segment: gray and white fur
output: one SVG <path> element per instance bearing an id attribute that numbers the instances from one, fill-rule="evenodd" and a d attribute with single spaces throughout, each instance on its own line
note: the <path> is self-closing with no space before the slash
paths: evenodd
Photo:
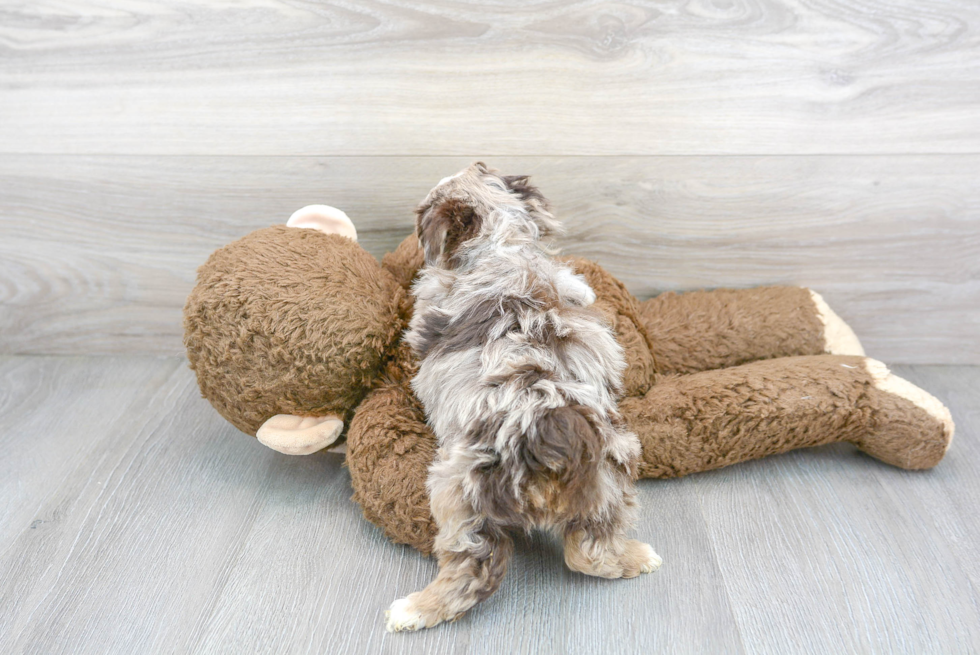
<path id="1" fill-rule="evenodd" d="M 596 296 L 584 279 L 555 258 L 544 239 L 560 229 L 543 196 L 522 176 L 502 176 L 479 162 L 438 184 L 417 208 L 417 232 L 426 260 L 414 287 L 415 310 L 406 339 L 421 360 L 413 385 L 440 447 L 427 479 L 431 509 L 439 529 L 434 548 L 441 568 L 437 579 L 423 590 L 393 603 L 387 614 L 387 630 L 416 630 L 454 619 L 493 593 L 500 583 L 512 550 L 511 530 L 541 527 L 557 531 L 564 539 L 565 561 L 572 570 L 608 578 L 631 577 L 657 569 L 661 560 L 647 544 L 625 538 L 635 511 L 634 483 L 640 448 L 637 437 L 626 429 L 617 409 L 625 360 L 612 331 L 592 306 Z"/>

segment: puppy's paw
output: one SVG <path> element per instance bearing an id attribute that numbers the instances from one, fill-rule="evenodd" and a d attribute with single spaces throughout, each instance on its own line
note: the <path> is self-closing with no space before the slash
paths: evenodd
<path id="1" fill-rule="evenodd" d="M 629 578 L 634 577 L 642 573 L 650 573 L 659 569 L 662 564 L 662 558 L 654 551 L 650 545 L 636 540 L 630 540 L 626 542 L 625 551 L 620 561 L 624 571 L 623 577 Z"/>
<path id="2" fill-rule="evenodd" d="M 650 573 L 657 570 L 661 567 L 663 560 L 652 548 L 649 544 L 640 543 L 640 545 L 647 555 L 640 565 L 640 573 Z"/>
<path id="3" fill-rule="evenodd" d="M 595 540 L 580 533 L 566 536 L 565 549 L 565 560 L 568 567 L 572 570 L 595 576 L 607 578 L 630 578 L 657 570 L 662 565 L 662 560 L 648 544 L 635 540 L 621 538 L 604 542 Z"/>
<path id="4" fill-rule="evenodd" d="M 415 606 L 410 597 L 395 600 L 385 614 L 386 624 L 387 632 L 415 631 L 426 627 L 422 614 Z"/>

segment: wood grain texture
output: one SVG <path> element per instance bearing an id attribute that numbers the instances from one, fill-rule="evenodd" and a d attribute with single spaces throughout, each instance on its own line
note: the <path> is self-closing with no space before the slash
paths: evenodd
<path id="1" fill-rule="evenodd" d="M 387 635 L 382 613 L 393 598 L 423 587 L 435 574 L 436 564 L 389 542 L 359 515 L 340 454 L 282 457 L 232 429 L 200 398 L 191 373 L 180 355 L 181 309 L 197 268 L 215 248 L 314 202 L 338 205 L 355 218 L 364 248 L 378 257 L 409 233 L 414 205 L 438 179 L 480 157 L 509 172 L 532 173 L 568 225 L 565 251 L 597 259 L 642 297 L 664 290 L 782 283 L 812 286 L 855 328 L 871 355 L 892 363 L 980 363 L 980 4 L 967 0 L 700 0 L 480 3 L 468 1 L 174 0 L 41 0 L 0 6 L 0 574 L 0 652 L 48 653 L 374 653 L 768 653 L 809 652 L 970 653 L 980 644 L 980 516 L 980 367 L 896 367 L 896 371 L 948 401 L 959 430 L 947 460 L 933 471 L 913 473 L 886 467 L 842 445 L 800 452 L 681 480 L 641 482 L 639 534 L 666 558 L 660 573 L 627 582 L 598 581 L 566 571 L 557 544 L 542 535 L 521 539 L 509 576 L 493 599 L 456 623 L 417 635 Z M 1 356 L 16 354 L 111 354 L 103 358 Z"/>
<path id="2" fill-rule="evenodd" d="M 980 638 L 976 544 L 980 536 L 980 487 L 973 472 L 980 463 L 980 367 L 898 367 L 896 371 L 947 400 L 959 429 L 948 458 L 930 472 L 905 472 L 883 465 L 844 445 L 813 449 L 678 480 L 642 481 L 639 486 L 642 513 L 636 534 L 655 545 L 666 561 L 659 572 L 630 581 L 597 580 L 566 571 L 557 542 L 539 534 L 519 539 L 515 560 L 497 595 L 458 621 L 420 634 L 389 634 L 383 631 L 383 612 L 392 599 L 422 587 L 435 576 L 436 563 L 384 539 L 350 500 L 349 477 L 338 454 L 293 458 L 274 453 L 230 427 L 198 396 L 191 373 L 179 357 L 0 357 L 0 475 L 0 651 L 51 654 L 196 652 L 305 653 L 773 653 L 884 652 L 946 655 L 972 652 Z"/>
<path id="3" fill-rule="evenodd" d="M 506 157 L 487 160 L 504 171 L 532 173 L 569 229 L 562 241 L 565 251 L 598 260 L 642 298 L 666 290 L 787 284 L 816 288 L 856 331 L 872 356 L 892 362 L 980 363 L 980 157 L 972 155 L 900 157 Z M 0 353 L 181 353 L 181 309 L 198 267 L 215 249 L 255 229 L 284 221 L 294 209 L 322 201 L 345 209 L 357 224 L 362 245 L 376 257 L 393 248 L 413 229 L 413 208 L 435 182 L 470 162 L 472 158 L 412 157 L 407 158 L 5 156 L 0 162 Z"/>
<path id="4" fill-rule="evenodd" d="M 295 652 L 520 652 L 565 653 L 632 652 L 654 643 L 681 652 L 697 642 L 716 652 L 743 652 L 707 532 L 688 484 L 661 484 L 657 494 L 646 492 L 640 535 L 661 545 L 663 556 L 677 563 L 663 574 L 618 584 L 583 577 L 565 570 L 559 545 L 539 536 L 524 540 L 503 589 L 480 610 L 443 629 L 412 636 L 387 634 L 383 627 L 383 612 L 395 597 L 425 585 L 435 574 L 435 563 L 390 542 L 363 518 L 351 500 L 349 477 L 338 453 L 292 459 L 267 450 L 224 423 L 202 399 L 181 359 L 136 358 L 10 358 L 0 361 L 0 374 L 29 392 L 11 398 L 31 397 L 34 409 L 11 414 L 2 423 L 5 452 L 31 452 L 50 429 L 47 407 L 58 402 L 84 455 L 70 448 L 49 450 L 41 463 L 23 455 L 4 461 L 5 483 L 30 482 L 5 508 L 0 557 L 0 651 L 28 653 Z"/>
<path id="5" fill-rule="evenodd" d="M 115 425 L 128 429 L 134 429 L 134 413 L 154 400 L 159 388 L 181 365 L 180 361 L 139 358 L 107 360 L 96 367 L 90 361 L 71 358 L 44 359 L 16 358 L 0 360 L 0 448 L 4 454 L 0 461 L 0 552 L 8 545 L 7 540 L 28 525 L 33 529 L 44 529 L 46 523 L 58 518 L 40 514 L 38 504 L 47 499 L 77 463 L 97 456 L 99 446 L 109 447 L 93 429 L 100 424 Z M 114 403 L 105 402 L 112 396 Z"/>
<path id="6" fill-rule="evenodd" d="M 21 653 L 182 651 L 187 629 L 207 607 L 212 589 L 220 585 L 228 559 L 250 524 L 250 510 L 263 489 L 263 467 L 249 469 L 237 494 L 221 471 L 241 468 L 242 462 L 206 435 L 235 432 L 211 412 L 186 410 L 202 403 L 184 362 L 174 359 L 136 358 L 80 361 L 36 358 L 13 363 L 24 374 L 32 368 L 37 378 L 33 408 L 3 426 L 5 452 L 34 451 L 36 441 L 47 437 L 48 415 L 59 414 L 72 428 L 60 437 L 67 447 L 51 443 L 42 458 L 21 457 L 5 481 L 34 483 L 8 524 L 0 569 L 0 597 L 4 598 L 0 631 L 0 651 Z M 66 395 L 75 402 L 58 403 Z M 156 627 L 171 625 L 165 634 Z M 220 512 L 211 506 L 220 499 Z M 202 453 L 210 444 L 219 448 Z"/>
<path id="7" fill-rule="evenodd" d="M 886 489 L 893 490 L 899 485 L 914 482 L 913 493 L 898 495 L 891 491 L 904 522 L 915 525 L 915 530 L 940 535 L 949 546 L 949 551 L 960 563 L 960 567 L 953 571 L 948 564 L 941 564 L 947 577 L 956 575 L 968 577 L 974 589 L 980 590 L 980 560 L 977 556 L 977 546 L 980 542 L 980 521 L 968 520 L 977 514 L 976 498 L 980 497 L 980 479 L 976 474 L 980 453 L 980 404 L 976 400 L 980 394 L 980 368 L 952 369 L 945 367 L 895 366 L 895 373 L 926 389 L 949 404 L 958 428 L 954 447 L 943 463 L 943 476 L 919 476 L 895 469 L 884 468 L 874 471 Z"/>
<path id="8" fill-rule="evenodd" d="M 893 371 L 931 391 L 948 403 L 958 424 L 956 441 L 944 461 L 933 470 L 914 472 L 888 467 L 844 445 L 797 452 L 694 477 L 746 648 L 751 652 L 805 652 L 970 653 L 980 641 L 980 588 L 976 555 L 979 523 L 975 507 L 980 490 L 975 477 L 980 429 L 980 372 L 979 368 L 897 367 Z"/>
<path id="9" fill-rule="evenodd" d="M 162 1 L 43 0 L 6 5 L 0 30 L 0 153 L 407 155 L 778 154 L 980 153 L 980 5 L 970 0 L 867 0 L 845 3 L 828 0 L 536 1 L 520 3 L 272 0 Z"/>

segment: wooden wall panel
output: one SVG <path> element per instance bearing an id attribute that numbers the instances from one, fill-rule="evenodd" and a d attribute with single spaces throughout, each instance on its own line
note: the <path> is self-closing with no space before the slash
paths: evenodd
<path id="1" fill-rule="evenodd" d="M 980 153 L 980 4 L 970 0 L 807 0 L 534 1 L 517 3 L 372 1 L 220 0 L 210 2 L 118 0 L 35 1 L 5 8 L 0 33 L 0 153 L 332 155 L 560 155 Z"/>
<path id="2" fill-rule="evenodd" d="M 817 288 L 856 330 L 871 354 L 891 362 L 980 363 L 980 189 L 976 182 L 980 155 L 935 156 L 657 157 L 496 157 L 486 161 L 508 172 L 532 173 L 569 228 L 561 242 L 566 252 L 597 258 L 641 297 L 672 289 L 794 283 Z M 181 353 L 181 309 L 198 265 L 216 248 L 252 230 L 285 220 L 295 208 L 317 201 L 345 208 L 358 226 L 363 246 L 377 257 L 395 246 L 412 228 L 412 208 L 438 179 L 466 165 L 473 157 L 277 157 L 4 156 L 0 164 L 0 353 Z"/>

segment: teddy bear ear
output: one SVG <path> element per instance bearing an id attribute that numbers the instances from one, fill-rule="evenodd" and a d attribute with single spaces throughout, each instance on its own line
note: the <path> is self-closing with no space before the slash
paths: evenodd
<path id="1" fill-rule="evenodd" d="M 287 222 L 287 226 L 291 227 L 315 229 L 328 234 L 338 234 L 357 242 L 357 233 L 353 223 L 343 211 L 327 205 L 309 205 L 294 212 Z"/>
<path id="2" fill-rule="evenodd" d="M 342 420 L 334 416 L 312 417 L 304 417 L 287 414 L 279 414 L 267 419 L 255 434 L 262 444 L 284 454 L 293 455 L 304 455 L 319 451 L 335 443 L 343 430 L 344 424 Z"/>

